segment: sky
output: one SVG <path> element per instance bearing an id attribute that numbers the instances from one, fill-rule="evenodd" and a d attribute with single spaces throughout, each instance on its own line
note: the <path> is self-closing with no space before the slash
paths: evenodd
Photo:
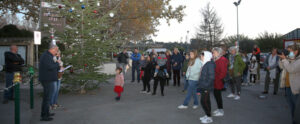
<path id="1" fill-rule="evenodd" d="M 245 35 L 251 38 L 255 38 L 260 34 L 266 31 L 270 33 L 274 33 L 285 34 L 297 28 L 300 28 L 300 18 L 299 14 L 300 10 L 300 0 L 242 0 L 239 9 L 239 33 Z M 156 33 L 156 37 L 152 37 L 154 41 L 172 42 L 181 40 L 181 38 L 184 43 L 186 40 L 186 35 L 188 39 L 195 37 L 196 28 L 200 23 L 203 19 L 200 14 L 200 10 L 210 1 L 212 7 L 214 7 L 218 15 L 221 19 L 224 29 L 223 37 L 234 35 L 236 35 L 237 31 L 237 19 L 236 6 L 232 3 L 239 0 L 172 0 L 171 5 L 176 6 L 180 5 L 184 5 L 187 7 L 184 11 L 186 15 L 183 19 L 183 22 L 179 23 L 175 20 L 172 20 L 170 26 L 164 21 L 162 19 L 161 24 L 157 29 L 160 30 Z M 187 36 L 187 31 L 190 33 Z"/>

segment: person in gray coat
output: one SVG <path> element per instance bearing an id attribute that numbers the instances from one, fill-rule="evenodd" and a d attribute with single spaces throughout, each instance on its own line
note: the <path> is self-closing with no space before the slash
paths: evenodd
<path id="1" fill-rule="evenodd" d="M 264 63 L 265 70 L 267 73 L 266 72 L 265 82 L 265 86 L 263 94 L 268 94 L 269 89 L 269 85 L 272 79 L 274 84 L 274 89 L 273 94 L 276 95 L 278 91 L 279 85 L 280 70 L 279 67 L 279 57 L 277 55 L 277 50 L 278 49 L 274 48 L 272 49 L 272 53 L 268 55 Z"/>

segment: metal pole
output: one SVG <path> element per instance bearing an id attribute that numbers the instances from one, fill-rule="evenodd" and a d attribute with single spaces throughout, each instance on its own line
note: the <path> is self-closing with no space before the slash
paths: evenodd
<path id="1" fill-rule="evenodd" d="M 20 95 L 19 97 L 20 91 L 19 92 L 20 88 L 20 84 L 18 81 L 17 84 L 16 83 L 14 91 L 15 97 L 15 124 L 20 124 Z"/>
<path id="2" fill-rule="evenodd" d="M 238 11 L 238 5 L 237 7 L 237 35 L 238 43 L 240 41 L 239 32 L 239 24 Z"/>
<path id="3" fill-rule="evenodd" d="M 38 60 L 38 45 L 36 45 L 36 67 L 37 69 L 39 64 L 37 63 L 39 63 Z"/>
<path id="4" fill-rule="evenodd" d="M 34 107 L 34 97 L 33 84 L 33 78 L 34 80 L 33 75 L 34 74 L 30 74 L 31 78 L 30 83 L 30 108 L 33 109 Z"/>

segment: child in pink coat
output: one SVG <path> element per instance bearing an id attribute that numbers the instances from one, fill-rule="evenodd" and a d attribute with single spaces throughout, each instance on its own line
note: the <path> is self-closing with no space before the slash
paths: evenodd
<path id="1" fill-rule="evenodd" d="M 122 72 L 122 68 L 117 68 L 116 71 L 115 83 L 114 92 L 115 92 L 119 95 L 115 98 L 117 102 L 118 101 L 119 101 L 121 97 L 121 93 L 123 92 L 124 81 L 124 77 Z"/>

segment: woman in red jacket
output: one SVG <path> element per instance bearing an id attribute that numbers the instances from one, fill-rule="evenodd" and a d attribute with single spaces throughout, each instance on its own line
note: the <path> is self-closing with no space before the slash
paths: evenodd
<path id="1" fill-rule="evenodd" d="M 214 47 L 212 51 L 214 60 L 216 65 L 215 72 L 214 90 L 214 96 L 217 103 L 218 109 L 213 112 L 213 116 L 224 116 L 223 105 L 222 96 L 221 92 L 224 87 L 224 84 L 223 79 L 226 77 L 228 64 L 228 60 L 224 57 L 222 56 L 223 50 L 221 48 L 217 47 Z"/>

